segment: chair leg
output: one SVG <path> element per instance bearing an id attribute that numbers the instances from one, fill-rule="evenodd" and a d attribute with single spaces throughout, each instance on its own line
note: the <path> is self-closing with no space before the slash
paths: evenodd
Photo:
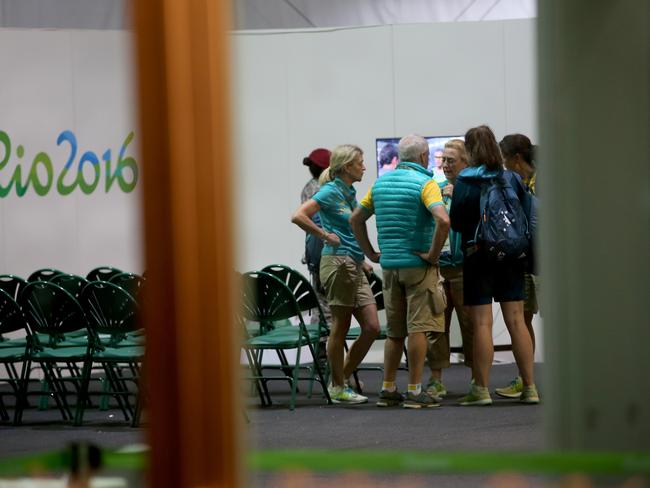
<path id="1" fill-rule="evenodd" d="M 298 381 L 300 369 L 300 364 L 301 348 L 302 347 L 298 346 L 296 356 L 296 360 L 295 365 L 293 369 L 291 394 L 290 407 L 291 411 L 295 410 L 295 404 Z"/>
<path id="2" fill-rule="evenodd" d="M 74 426 L 80 426 L 83 420 L 83 416 L 86 406 L 86 400 L 88 396 L 88 392 L 91 373 L 92 365 L 92 361 L 89 357 L 84 363 L 81 374 L 81 379 L 78 392 L 75 416 L 74 421 Z"/>
<path id="3" fill-rule="evenodd" d="M 329 365 L 327 359 L 326 352 L 323 358 L 325 362 L 321 362 L 321 348 L 326 349 L 327 341 L 319 340 L 313 348 L 313 352 L 310 348 L 314 361 L 314 365 L 311 370 L 311 375 L 307 395 L 308 398 L 311 398 L 313 393 L 313 386 L 316 379 L 316 362 L 323 368 L 325 372 L 324 377 L 327 382 L 329 381 Z M 344 343 L 345 350 L 347 353 L 347 343 Z"/>
<path id="4" fill-rule="evenodd" d="M 292 371 L 287 358 L 286 355 L 283 350 L 279 349 L 276 352 L 283 367 L 281 368 L 283 372 L 288 378 L 292 376 Z M 291 387 L 291 383 L 289 380 L 290 385 Z"/>
<path id="5" fill-rule="evenodd" d="M 261 382 L 257 377 L 259 376 L 257 367 L 256 367 L 253 353 L 249 349 L 245 349 L 245 351 L 251 373 L 255 378 L 254 382 L 254 386 L 257 392 L 263 407 L 269 405 L 270 405 L 270 397 L 267 404 L 268 389 L 264 390 L 265 383 Z"/>
<path id="6" fill-rule="evenodd" d="M 8 421 L 10 418 L 8 412 L 8 411 L 2 398 L 2 395 L 0 395 L 0 419 L 3 421 Z"/>
<path id="7" fill-rule="evenodd" d="M 109 409 L 110 391 L 110 387 L 109 382 L 107 377 L 101 377 L 100 380 L 102 392 L 100 399 L 99 407 L 100 411 L 108 411 Z"/>
<path id="8" fill-rule="evenodd" d="M 45 377 L 41 381 L 41 394 L 39 398 L 38 405 L 38 410 L 41 411 L 47 410 L 49 408 L 50 390 L 51 390 L 49 382 L 48 382 Z"/>
<path id="9" fill-rule="evenodd" d="M 317 369 L 317 371 L 325 397 L 328 405 L 333 403 L 329 394 L 325 377 L 317 360 L 314 365 Z M 315 353 L 311 343 L 308 346 L 313 357 Z"/>
<path id="10" fill-rule="evenodd" d="M 126 391 L 126 385 L 121 380 L 114 369 L 112 364 L 106 363 L 102 363 L 105 372 L 109 383 L 119 407 L 123 413 L 126 421 L 130 420 L 133 413 L 127 399 L 124 398 L 125 394 L 121 392 Z"/>
<path id="11" fill-rule="evenodd" d="M 51 364 L 41 363 L 41 366 L 45 375 L 46 380 L 52 389 L 55 402 L 61 413 L 64 420 L 72 420 L 73 418 L 67 399 L 67 391 L 63 382 L 63 380 L 58 381 L 56 377 L 56 366 Z"/>
<path id="12" fill-rule="evenodd" d="M 14 414 L 14 425 L 21 425 L 23 412 L 27 404 L 27 392 L 31 367 L 31 362 L 28 358 L 24 360 L 18 385 L 19 393 L 17 394 L 16 403 Z"/>

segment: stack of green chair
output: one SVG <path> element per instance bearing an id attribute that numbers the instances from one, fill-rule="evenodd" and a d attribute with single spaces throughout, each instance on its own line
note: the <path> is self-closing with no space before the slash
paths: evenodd
<path id="1" fill-rule="evenodd" d="M 250 272 L 241 276 L 241 303 L 240 320 L 242 324 L 251 323 L 259 324 L 258 335 L 245 339 L 243 346 L 247 351 L 254 379 L 260 382 L 269 403 L 271 402 L 266 383 L 272 380 L 288 381 L 291 386 L 291 396 L 289 408 L 294 411 L 298 381 L 303 379 L 311 381 L 314 375 L 321 385 L 328 404 L 332 402 L 327 391 L 325 375 L 317 360 L 320 341 L 323 332 L 320 327 L 309 330 L 304 322 L 300 308 L 291 290 L 277 277 L 267 272 Z M 294 366 L 280 365 L 278 369 L 284 373 L 280 376 L 266 376 L 262 373 L 265 368 L 260 360 L 262 352 L 266 350 L 282 351 L 296 349 L 296 358 Z M 301 365 L 301 347 L 308 347 L 314 361 L 310 367 L 315 372 L 306 377 L 300 377 Z M 277 327 L 273 323 L 294 319 L 297 325 Z"/>
<path id="2" fill-rule="evenodd" d="M 77 300 L 63 288 L 47 281 L 34 281 L 27 284 L 21 293 L 20 304 L 31 332 L 25 358 L 29 363 L 40 366 L 56 403 L 64 420 L 73 420 L 68 397 L 72 395 L 76 398 L 77 407 L 84 401 L 80 387 L 80 377 L 79 364 L 85 364 L 90 352 L 88 341 L 78 342 L 66 340 L 66 334 L 87 330 L 86 318 Z M 22 398 L 17 402 L 15 422 L 20 424 L 26 401 L 31 367 L 23 368 L 23 375 L 20 382 Z M 70 385 L 74 386 L 72 390 L 68 389 Z"/>
<path id="3" fill-rule="evenodd" d="M 139 317 L 139 308 L 134 298 L 126 291 L 113 283 L 101 281 L 95 281 L 89 283 L 83 290 L 80 300 L 88 321 L 88 328 L 91 347 L 84 363 L 81 387 L 81 395 L 85 401 L 89 393 L 90 374 L 95 363 L 102 366 L 110 387 L 110 394 L 115 398 L 127 421 L 131 420 L 131 426 L 137 426 L 140 419 L 140 397 L 139 390 L 142 364 L 145 350 L 144 346 L 132 340 L 129 335 L 140 328 Z M 88 404 L 83 401 L 78 403 L 75 419 L 75 425 L 80 425 L 83 419 L 84 407 Z M 135 388 L 129 388 L 130 383 L 135 384 Z M 132 403 L 131 397 L 136 398 Z"/>
<path id="4" fill-rule="evenodd" d="M 12 389 L 8 392 L 0 391 L 0 419 L 4 421 L 11 420 L 3 399 L 4 396 L 13 395 L 17 413 L 22 397 L 21 380 L 25 374 L 25 368 L 29 368 L 29 362 L 27 358 L 27 340 L 29 332 L 26 321 L 18 304 L 11 295 L 0 288 L 0 363 L 4 366 L 7 376 L 0 377 L 0 381 L 7 382 Z M 5 334 L 20 333 L 23 337 L 8 339 Z M 21 369 L 20 374 L 17 368 Z"/>

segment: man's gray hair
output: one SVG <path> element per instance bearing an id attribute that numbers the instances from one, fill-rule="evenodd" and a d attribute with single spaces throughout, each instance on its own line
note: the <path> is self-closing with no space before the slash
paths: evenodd
<path id="1" fill-rule="evenodd" d="M 399 141 L 398 148 L 398 155 L 400 162 L 418 162 L 419 156 L 428 150 L 428 142 L 421 136 L 414 134 L 410 134 L 405 136 Z"/>

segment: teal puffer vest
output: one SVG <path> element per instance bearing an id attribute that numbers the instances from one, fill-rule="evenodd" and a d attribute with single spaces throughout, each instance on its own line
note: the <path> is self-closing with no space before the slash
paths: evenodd
<path id="1" fill-rule="evenodd" d="M 416 267 L 424 267 L 429 264 L 413 253 L 413 251 L 427 252 L 430 248 L 435 225 L 432 215 L 424 206 L 421 199 L 421 193 L 424 186 L 433 177 L 432 173 L 416 163 L 401 162 L 395 170 L 384 175 L 377 180 L 372 189 L 372 197 L 376 218 L 379 248 L 381 252 L 380 265 L 385 269 Z"/>

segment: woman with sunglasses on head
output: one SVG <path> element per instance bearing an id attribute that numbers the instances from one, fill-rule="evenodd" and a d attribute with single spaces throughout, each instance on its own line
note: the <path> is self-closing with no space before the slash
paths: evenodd
<path id="1" fill-rule="evenodd" d="M 501 152 L 491 129 L 484 125 L 468 130 L 465 136 L 465 143 L 471 167 L 462 171 L 457 178 L 450 211 L 451 227 L 461 234 L 461 243 L 464 255 L 463 284 L 464 303 L 468 308 L 474 331 L 473 381 L 468 395 L 461 399 L 460 405 L 488 405 L 492 403 L 488 387 L 490 370 L 494 354 L 492 335 L 493 318 L 492 311 L 493 299 L 500 303 L 504 320 L 511 338 L 513 354 L 522 377 L 523 389 L 520 399 L 521 403 L 539 403 L 539 398 L 534 382 L 532 341 L 525 324 L 523 310 L 525 259 L 518 257 L 493 258 L 483 240 L 476 238 L 483 211 L 481 207 L 482 193 L 496 180 L 510 187 L 524 211 L 529 197 L 519 176 L 510 171 L 504 170 Z"/>
<path id="2" fill-rule="evenodd" d="M 444 314 L 445 324 L 445 333 L 434 342 L 430 343 L 427 353 L 427 360 L 431 373 L 426 392 L 437 399 L 445 396 L 447 391 L 442 381 L 442 369 L 450 367 L 450 329 L 453 312 L 456 311 L 462 338 L 462 343 L 465 367 L 472 368 L 473 360 L 473 327 L 463 300 L 463 255 L 461 247 L 461 236 L 451 229 L 442 250 L 439 261 L 444 290 L 446 295 L 447 302 Z M 445 144 L 441 159 L 445 180 L 439 184 L 445 208 L 449 211 L 457 178 L 460 172 L 468 166 L 468 160 L 464 142 L 460 139 L 452 139 Z"/>
<path id="3" fill-rule="evenodd" d="M 349 222 L 350 215 L 357 205 L 356 194 L 353 183 L 361 181 L 365 170 L 362 149 L 353 145 L 343 145 L 335 147 L 330 156 L 330 166 L 321 174 L 319 191 L 303 204 L 293 215 L 292 221 L 302 229 L 324 241 L 320 267 L 320 277 L 326 293 L 332 316 L 331 329 L 327 344 L 327 354 L 331 372 L 331 385 L 328 390 L 333 402 L 354 404 L 367 402 L 367 398 L 353 391 L 346 381 L 363 359 L 380 331 L 376 303 L 365 273 L 372 271 L 372 266 L 364 261 L 364 254 L 354 237 Z M 345 342 L 353 314 L 361 326 L 362 332 L 351 346 L 345 359 Z M 317 227 L 311 218 L 317 211 L 320 215 L 322 228 Z"/>
<path id="4" fill-rule="evenodd" d="M 535 162 L 535 148 L 528 137 L 522 134 L 509 134 L 502 139 L 499 144 L 503 156 L 506 169 L 518 174 L 532 197 L 537 198 L 536 174 L 537 170 Z M 528 330 L 531 336 L 534 353 L 536 343 L 533 325 L 533 316 L 539 311 L 538 296 L 538 278 L 536 274 L 534 252 L 525 275 L 524 319 Z M 495 390 L 497 395 L 507 398 L 520 398 L 523 388 L 523 383 L 520 374 L 506 386 Z"/>

